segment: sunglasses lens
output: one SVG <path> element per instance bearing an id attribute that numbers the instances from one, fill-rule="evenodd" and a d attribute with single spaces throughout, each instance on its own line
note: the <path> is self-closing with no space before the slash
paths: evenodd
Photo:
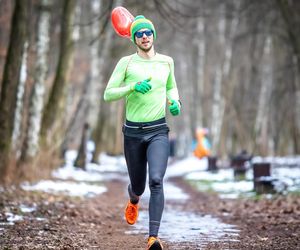
<path id="1" fill-rule="evenodd" d="M 149 36 L 148 37 L 152 35 L 153 32 L 151 30 L 143 32 L 147 35 L 145 36 Z"/>
<path id="2" fill-rule="evenodd" d="M 135 34 L 137 38 L 142 38 L 143 34 L 143 32 L 136 32 Z"/>
<path id="3" fill-rule="evenodd" d="M 149 37 L 150 36 L 154 33 L 150 30 L 145 30 L 147 31 L 141 31 L 140 33 L 138 30 L 135 34 L 136 37 L 138 38 L 142 38 L 144 34 Z"/>

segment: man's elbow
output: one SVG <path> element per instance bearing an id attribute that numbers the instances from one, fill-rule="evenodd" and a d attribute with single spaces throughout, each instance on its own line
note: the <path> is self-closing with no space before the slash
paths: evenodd
<path id="1" fill-rule="evenodd" d="M 105 102 L 110 102 L 111 100 L 110 95 L 109 97 L 109 93 L 108 95 L 105 91 L 103 97 Z"/>
<path id="2" fill-rule="evenodd" d="M 109 102 L 109 98 L 107 94 L 104 93 L 103 98 L 105 102 Z"/>

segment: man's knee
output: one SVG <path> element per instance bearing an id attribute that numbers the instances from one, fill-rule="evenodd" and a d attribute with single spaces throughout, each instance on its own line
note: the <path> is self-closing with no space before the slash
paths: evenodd
<path id="1" fill-rule="evenodd" d="M 138 186 L 131 186 L 131 189 L 134 194 L 138 196 L 140 196 L 144 193 L 145 187 L 145 185 L 140 185 Z"/>
<path id="2" fill-rule="evenodd" d="M 162 178 L 158 177 L 153 177 L 149 179 L 149 185 L 150 189 L 161 189 L 163 185 L 163 181 Z"/>

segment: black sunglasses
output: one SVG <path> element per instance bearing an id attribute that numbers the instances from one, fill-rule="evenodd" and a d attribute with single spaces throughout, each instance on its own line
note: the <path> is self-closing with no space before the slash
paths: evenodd
<path id="1" fill-rule="evenodd" d="M 136 37 L 138 38 L 142 38 L 144 34 L 148 37 L 152 35 L 153 33 L 153 31 L 151 30 L 147 30 L 143 31 L 137 31 L 135 34 Z"/>

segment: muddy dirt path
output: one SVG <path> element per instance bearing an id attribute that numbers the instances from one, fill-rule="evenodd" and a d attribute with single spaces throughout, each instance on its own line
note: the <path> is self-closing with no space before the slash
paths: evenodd
<path id="1" fill-rule="evenodd" d="M 36 192 L 27 192 L 17 189 L 10 188 L 0 194 L 0 243 L 1 249 L 90 249 L 117 250 L 146 249 L 147 229 L 147 193 L 142 200 L 140 218 L 136 226 L 127 225 L 123 218 L 124 205 L 127 200 L 126 187 L 126 182 L 122 176 L 114 178 L 105 183 L 109 191 L 98 196 L 87 199 L 72 198 Z M 166 181 L 166 185 L 172 185 L 171 189 L 166 190 L 166 203 L 161 230 L 161 237 L 164 243 L 165 249 L 179 250 L 186 249 L 300 249 L 299 241 L 300 237 L 300 200 L 298 196 L 279 197 L 272 201 L 265 199 L 257 201 L 253 200 L 221 200 L 217 196 L 197 192 L 180 178 Z M 20 213 L 19 208 L 21 204 L 30 206 L 34 205 L 36 209 L 32 212 L 24 214 L 24 219 L 16 222 L 12 225 L 4 224 L 8 209 L 16 214 Z M 185 192 L 182 197 L 172 198 L 172 193 L 177 192 L 174 187 L 179 188 Z"/>

